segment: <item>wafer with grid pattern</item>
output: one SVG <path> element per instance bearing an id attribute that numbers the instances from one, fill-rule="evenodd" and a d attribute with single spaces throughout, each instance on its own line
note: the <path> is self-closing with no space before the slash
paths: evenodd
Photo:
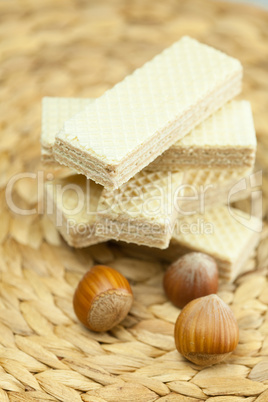
<path id="1" fill-rule="evenodd" d="M 97 221 L 104 229 L 103 236 L 108 239 L 123 240 L 127 242 L 132 242 L 149 246 L 155 246 L 159 248 L 164 248 L 168 247 L 172 232 L 173 223 L 177 216 L 175 198 L 184 178 L 182 173 L 156 172 L 150 173 L 143 170 L 131 179 L 119 189 L 115 190 L 104 189 L 100 197 L 98 208 Z"/>
<path id="2" fill-rule="evenodd" d="M 185 136 L 196 126 L 240 92 L 241 88 L 242 68 L 239 61 L 221 52 L 188 37 L 184 37 L 140 68 L 88 106 L 84 110 L 65 122 L 63 127 L 56 137 L 55 143 L 53 147 L 54 156 L 58 162 L 75 169 L 89 178 L 111 189 L 118 188 L 146 166 L 178 140 Z"/>
<path id="3" fill-rule="evenodd" d="M 102 242 L 103 238 L 98 236 L 96 232 L 96 213 L 100 195 L 103 189 L 101 186 L 87 179 L 82 175 L 74 175 L 63 179 L 56 179 L 46 183 L 47 205 L 46 211 L 49 218 L 54 224 L 63 237 L 69 245 L 78 248 L 84 247 Z"/>
<path id="4" fill-rule="evenodd" d="M 245 101 L 231 101 L 195 128 L 187 135 L 182 139 L 174 144 L 147 167 L 149 171 L 158 170 L 164 170 L 173 171 L 179 169 L 184 170 L 188 168 L 199 169 L 211 168 L 221 170 L 228 168 L 246 169 L 245 171 L 254 166 L 256 154 L 256 149 L 257 143 L 252 113 L 250 103 Z"/>
<path id="5" fill-rule="evenodd" d="M 75 98 L 53 97 L 44 97 L 42 100 L 42 118 L 41 141 L 41 155 L 43 163 L 53 164 L 55 163 L 55 159 L 53 155 L 52 149 L 55 142 L 55 138 L 57 133 L 61 128 L 66 120 L 67 120 L 82 110 L 94 100 L 89 98 Z"/>

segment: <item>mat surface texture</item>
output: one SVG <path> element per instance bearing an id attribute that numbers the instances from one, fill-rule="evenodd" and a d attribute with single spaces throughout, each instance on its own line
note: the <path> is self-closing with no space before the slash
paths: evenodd
<path id="1" fill-rule="evenodd" d="M 268 99 L 268 13 L 254 7 L 209 0 L 109 0 L 65 0 L 19 0 L 0 1 L 0 271 L 0 402 L 45 402 L 164 401 L 195 402 L 199 401 L 220 402 L 268 402 L 268 284 L 267 280 L 268 254 L 268 126 L 267 121 Z M 220 284 L 218 295 L 234 310 L 240 329 L 240 339 L 237 348 L 224 363 L 208 368 L 201 368 L 187 361 L 176 351 L 173 338 L 174 324 L 179 312 L 165 297 L 162 286 L 163 274 L 166 266 L 154 257 L 131 256 L 127 250 L 115 244 L 105 243 L 78 250 L 68 247 L 45 215 L 44 182 L 68 174 L 68 169 L 50 170 L 40 162 L 41 100 L 45 96 L 88 98 L 98 97 L 127 75 L 184 35 L 188 35 L 217 48 L 241 60 L 244 67 L 243 91 L 239 98 L 249 100 L 252 105 L 258 140 L 257 170 L 263 170 L 263 231 L 256 251 L 243 267 L 243 272 L 233 284 Z M 128 317 L 119 325 L 107 333 L 93 333 L 81 326 L 74 314 L 72 304 L 74 289 L 84 273 L 96 263 L 108 264 L 123 273 L 129 280 L 133 290 L 135 301 Z M 235 203 L 237 208 L 249 211 L 252 200 L 245 200 Z M 21 214 L 22 210 L 30 210 L 30 214 Z"/>

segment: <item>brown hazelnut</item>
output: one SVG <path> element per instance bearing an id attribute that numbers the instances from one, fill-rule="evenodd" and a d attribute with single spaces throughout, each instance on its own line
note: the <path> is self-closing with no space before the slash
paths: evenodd
<path id="1" fill-rule="evenodd" d="M 163 285 L 167 296 L 172 303 L 177 307 L 182 308 L 189 302 L 194 299 L 214 293 L 217 293 L 218 287 L 218 270 L 216 262 L 213 258 L 205 254 L 197 252 L 193 252 L 184 255 L 172 264 L 167 270 L 164 276 Z"/>
<path id="2" fill-rule="evenodd" d="M 123 275 L 114 269 L 107 266 L 97 265 L 85 274 L 79 283 L 74 294 L 73 301 L 74 311 L 78 318 L 85 326 L 94 331 L 107 331 L 122 321 L 128 313 L 132 305 L 133 299 L 132 291 L 128 281 Z"/>
<path id="3" fill-rule="evenodd" d="M 202 366 L 211 365 L 219 362 L 226 358 L 237 346 L 239 338 L 239 331 L 237 322 L 233 313 L 229 306 L 216 295 L 212 294 L 207 296 L 196 299 L 187 304 L 182 310 L 176 321 L 174 334 L 176 347 L 179 352 L 185 357 L 192 362 Z"/>

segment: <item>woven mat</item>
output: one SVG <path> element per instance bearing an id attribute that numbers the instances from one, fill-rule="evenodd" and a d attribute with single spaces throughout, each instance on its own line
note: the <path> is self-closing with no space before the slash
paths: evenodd
<path id="1" fill-rule="evenodd" d="M 267 121 L 268 99 L 268 13 L 251 7 L 206 0 L 105 0 L 37 0 L 1 0 L 0 5 L 0 189 L 0 274 L 0 401 L 61 401 L 65 402 L 88 401 L 192 401 L 268 401 L 268 290 L 267 275 L 268 253 L 268 232 L 266 224 L 257 251 L 244 268 L 247 273 L 237 279 L 235 284 L 221 284 L 219 294 L 233 309 L 240 326 L 240 342 L 235 352 L 222 365 L 201 369 L 183 359 L 174 348 L 173 329 L 178 312 L 165 298 L 162 288 L 163 267 L 159 261 L 129 257 L 124 250 L 108 244 L 100 245 L 78 251 L 67 247 L 53 227 L 43 216 L 43 181 L 47 176 L 40 163 L 40 128 L 41 98 L 46 95 L 57 96 L 95 97 L 183 35 L 187 34 L 240 58 L 245 68 L 243 97 L 252 101 L 259 143 L 257 166 L 263 169 L 264 221 L 268 210 L 268 126 Z M 72 308 L 72 297 L 74 289 L 84 272 L 97 262 L 109 264 L 123 272 L 130 279 L 135 295 L 135 302 L 130 314 L 124 322 L 108 333 L 97 334 L 86 330 L 77 321 Z M 5 202 L 5 188 L 12 176 L 26 171 L 30 175 L 15 181 L 11 194 L 14 205 L 23 209 L 33 208 L 33 215 L 23 216 L 10 211 Z M 249 209 L 249 201 L 238 203 L 241 208 Z M 38 171 L 39 187 L 35 180 Z"/>

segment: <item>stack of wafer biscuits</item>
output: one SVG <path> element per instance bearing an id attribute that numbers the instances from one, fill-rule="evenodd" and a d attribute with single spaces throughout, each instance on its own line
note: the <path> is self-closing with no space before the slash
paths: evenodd
<path id="1" fill-rule="evenodd" d="M 241 272 L 241 255 L 247 258 L 252 252 L 258 239 L 259 221 L 243 214 L 243 219 L 238 219 L 239 211 L 228 207 L 230 203 L 248 197 L 257 185 L 252 174 L 256 151 L 256 139 L 250 102 L 232 100 L 241 91 L 242 77 L 242 67 L 239 61 L 219 51 L 188 37 L 184 37 L 102 95 L 96 99 L 60 98 L 44 97 L 42 108 L 42 128 L 41 141 L 43 162 L 55 167 L 62 163 L 70 169 L 68 176 L 49 181 L 46 185 L 48 215 L 70 246 L 84 247 L 108 240 L 118 240 L 142 246 L 152 252 L 163 249 L 159 256 L 174 255 L 191 250 L 204 251 L 217 259 L 222 278 L 231 281 Z"/>

